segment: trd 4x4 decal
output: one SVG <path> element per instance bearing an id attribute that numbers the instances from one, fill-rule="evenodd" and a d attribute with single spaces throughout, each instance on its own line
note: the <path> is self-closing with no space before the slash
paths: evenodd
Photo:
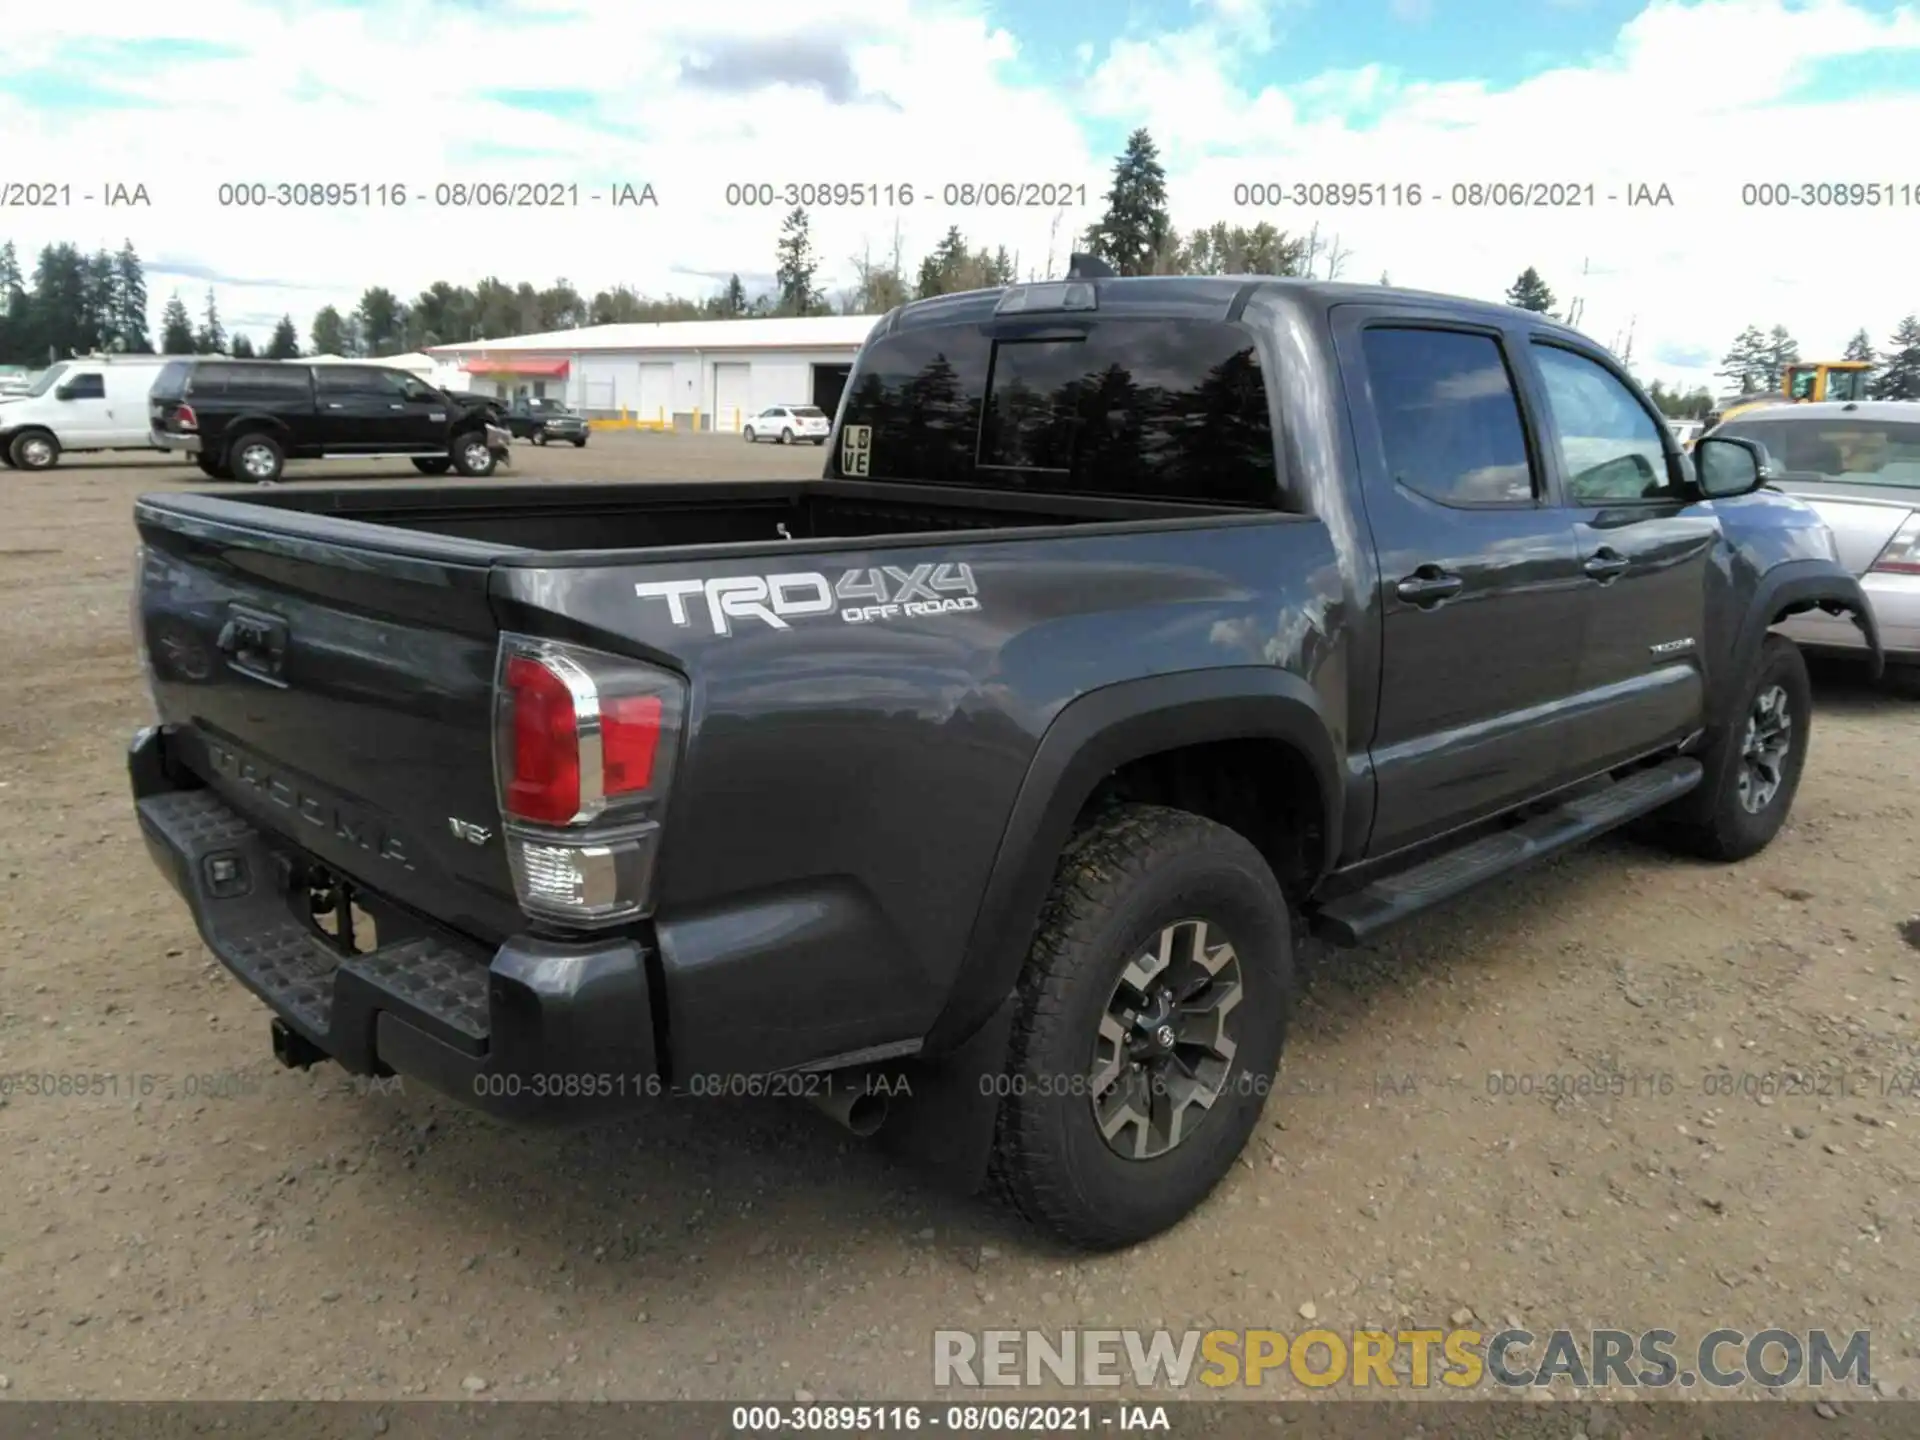
<path id="1" fill-rule="evenodd" d="M 733 620 L 752 619 L 781 630 L 789 629 L 788 618 L 835 613 L 846 623 L 854 624 L 979 610 L 978 590 L 970 566 L 964 563 L 919 564 L 909 569 L 891 566 L 846 570 L 835 583 L 818 571 L 636 583 L 638 597 L 665 599 L 673 625 L 686 627 L 694 623 L 688 608 L 689 598 L 701 597 L 713 634 L 731 635 Z"/>

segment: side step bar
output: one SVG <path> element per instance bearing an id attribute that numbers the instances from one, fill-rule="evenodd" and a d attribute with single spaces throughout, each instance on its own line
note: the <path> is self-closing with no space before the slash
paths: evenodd
<path id="1" fill-rule="evenodd" d="M 1374 881 L 1354 893 L 1330 902 L 1312 917 L 1312 933 L 1337 945 L 1359 945 L 1384 929 L 1450 899 L 1494 877 L 1579 844 L 1664 805 L 1697 787 L 1704 774 L 1699 759 L 1678 757 L 1568 798 L 1550 809 L 1511 828 L 1486 835 L 1405 870 Z"/>

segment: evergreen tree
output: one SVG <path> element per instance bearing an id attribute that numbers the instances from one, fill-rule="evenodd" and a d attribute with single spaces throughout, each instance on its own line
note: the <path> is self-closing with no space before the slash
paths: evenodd
<path id="1" fill-rule="evenodd" d="M 1089 253 L 1109 263 L 1121 275 L 1152 274 L 1156 261 L 1173 250 L 1175 234 L 1167 208 L 1165 172 L 1149 132 L 1142 127 L 1132 132 L 1121 156 L 1117 158 L 1103 216 L 1086 233 L 1084 243 Z"/>
<path id="2" fill-rule="evenodd" d="M 195 347 L 198 353 L 208 355 L 225 354 L 227 346 L 227 337 L 219 317 L 213 288 L 209 287 L 207 291 L 203 321 L 195 337 Z"/>
<path id="3" fill-rule="evenodd" d="M 1778 393 L 1786 369 L 1799 361 L 1800 357 L 1798 346 L 1784 326 L 1775 325 L 1769 333 L 1766 345 L 1765 380 L 1762 389 Z"/>
<path id="4" fill-rule="evenodd" d="M 11 241 L 0 244 L 0 363 L 16 363 L 26 357 L 30 349 L 26 328 L 26 311 L 27 301 L 16 251 Z"/>
<path id="5" fill-rule="evenodd" d="M 290 315 L 284 315 L 275 327 L 265 357 L 274 360 L 288 360 L 298 358 L 300 353 L 298 332 Z"/>
<path id="6" fill-rule="evenodd" d="M 1883 367 L 1871 383 L 1872 398 L 1888 400 L 1920 400 L 1920 315 L 1910 314 L 1900 322 L 1887 344 L 1887 353 Z"/>
<path id="7" fill-rule="evenodd" d="M 802 316 L 816 313 L 821 302 L 815 284 L 818 262 L 811 245 L 808 215 L 805 210 L 797 207 L 785 219 L 777 249 L 776 279 L 778 312 L 785 316 Z"/>
<path id="8" fill-rule="evenodd" d="M 113 258 L 115 277 L 112 325 L 122 351 L 132 354 L 152 354 L 153 346 L 149 330 L 148 295 L 142 264 L 129 238 Z"/>
<path id="9" fill-rule="evenodd" d="M 231 337 L 229 353 L 236 359 L 244 358 L 248 359 L 255 358 L 256 353 L 252 343 L 245 334 L 236 332 Z"/>
<path id="10" fill-rule="evenodd" d="M 187 355 L 196 353 L 196 340 L 190 316 L 178 294 L 171 295 L 163 310 L 161 353 L 168 355 Z"/>
<path id="11" fill-rule="evenodd" d="M 1506 304 L 1532 312 L 1551 315 L 1555 302 L 1555 297 L 1535 268 L 1529 265 L 1518 277 L 1506 294 Z"/>
<path id="12" fill-rule="evenodd" d="M 389 289 L 375 286 L 364 292 L 355 313 L 361 339 L 367 353 L 374 356 L 399 354 L 404 328 L 404 310 L 397 298 Z M 537 323 L 528 329 L 535 331 L 558 327 Z"/>
<path id="13" fill-rule="evenodd" d="M 738 273 L 731 275 L 722 295 L 722 312 L 725 317 L 732 318 L 743 316 L 749 308 L 747 294 Z"/>
<path id="14" fill-rule="evenodd" d="M 1750 395 L 1762 391 L 1766 386 L 1770 355 L 1768 338 L 1755 326 L 1749 326 L 1741 332 L 1721 362 L 1721 369 L 1715 372 L 1736 387 L 1739 394 Z"/>
<path id="15" fill-rule="evenodd" d="M 1866 329 L 1862 326 L 1848 341 L 1844 349 L 1842 358 L 1849 361 L 1874 362 L 1877 358 Z"/>
<path id="16" fill-rule="evenodd" d="M 352 347 L 345 321 L 336 308 L 329 304 L 317 312 L 313 319 L 311 334 L 314 353 L 318 355 L 347 355 Z M 507 333 L 503 328 L 494 334 Z"/>

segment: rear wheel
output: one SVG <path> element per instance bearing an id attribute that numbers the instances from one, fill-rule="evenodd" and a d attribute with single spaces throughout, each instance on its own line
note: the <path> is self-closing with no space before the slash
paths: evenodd
<path id="1" fill-rule="evenodd" d="M 1702 787 L 1706 790 L 1687 820 L 1660 824 L 1659 833 L 1674 848 L 1712 860 L 1735 861 L 1755 854 L 1771 842 L 1789 814 L 1804 765 L 1810 733 L 1811 687 L 1802 653 L 1790 639 L 1768 634 L 1740 704 L 1710 741 Z"/>
<path id="2" fill-rule="evenodd" d="M 51 469 L 57 464 L 61 447 L 50 433 L 43 431 L 26 431 L 14 437 L 8 449 L 9 458 L 15 468 L 32 471 Z"/>
<path id="3" fill-rule="evenodd" d="M 285 457 L 281 446 L 269 435 L 257 432 L 243 435 L 230 444 L 228 464 L 233 478 L 259 484 L 270 484 L 278 481 L 284 470 Z"/>
<path id="4" fill-rule="evenodd" d="M 1191 813 L 1149 806 L 1124 806 L 1075 839 L 1063 855 L 1017 990 L 1019 1006 L 996 1127 L 994 1170 L 1001 1190 L 1023 1215 L 1077 1246 L 1106 1249 L 1139 1242 L 1171 1226 L 1200 1204 L 1232 1167 L 1257 1122 L 1283 1046 L 1292 980 L 1292 939 L 1286 898 L 1261 854 L 1243 836 Z"/>
<path id="5" fill-rule="evenodd" d="M 472 478 L 485 478 L 493 472 L 496 461 L 483 433 L 475 432 L 456 437 L 451 459 L 454 467 L 462 476 Z"/>
<path id="6" fill-rule="evenodd" d="M 443 456 L 428 456 L 424 457 L 414 457 L 411 462 L 421 473 L 431 475 L 444 475 L 450 470 L 452 463 L 451 458 Z"/>

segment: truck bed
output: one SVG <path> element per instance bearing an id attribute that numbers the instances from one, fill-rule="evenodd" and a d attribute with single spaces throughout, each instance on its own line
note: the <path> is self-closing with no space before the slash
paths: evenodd
<path id="1" fill-rule="evenodd" d="M 157 501 L 163 508 L 234 524 L 253 506 L 275 510 L 274 527 L 376 547 L 414 548 L 403 536 L 436 535 L 489 548 L 531 550 L 546 553 L 696 547 L 761 542 L 1078 525 L 1247 513 L 1234 507 L 1108 498 L 939 489 L 927 485 L 824 480 L 801 482 L 679 481 L 624 484 L 493 484 L 390 487 L 276 487 L 236 496 L 228 492 L 194 492 Z M 400 532 L 382 542 L 371 526 Z"/>

